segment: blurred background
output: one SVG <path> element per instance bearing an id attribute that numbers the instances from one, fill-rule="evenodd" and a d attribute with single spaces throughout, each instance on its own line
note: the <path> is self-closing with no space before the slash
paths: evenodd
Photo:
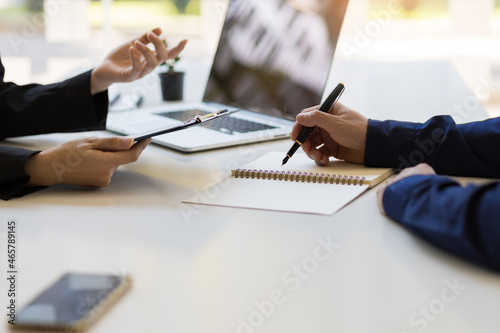
<path id="1" fill-rule="evenodd" d="M 90 68 L 97 63 L 115 46 L 157 26 L 161 27 L 169 43 L 173 44 L 184 38 L 190 39 L 179 66 L 194 63 L 209 66 L 214 55 L 228 0 L 0 0 L 0 53 L 6 69 L 6 80 L 22 84 L 33 82 L 48 83 L 60 80 Z M 336 52 L 335 61 L 366 62 L 449 60 L 473 92 L 480 86 L 486 87 L 478 97 L 491 115 L 500 115 L 500 0 L 350 0 Z M 298 0 L 314 2 L 331 0 Z"/>

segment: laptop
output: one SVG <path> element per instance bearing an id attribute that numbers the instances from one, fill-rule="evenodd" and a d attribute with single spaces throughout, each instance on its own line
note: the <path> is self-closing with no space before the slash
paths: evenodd
<path id="1" fill-rule="evenodd" d="M 184 152 L 192 152 L 289 137 L 297 114 L 305 108 L 321 103 L 340 30 L 347 5 L 347 0 L 314 1 L 310 0 L 231 0 L 228 7 L 218 46 L 201 103 L 167 105 L 148 111 L 110 112 L 107 121 L 107 129 L 125 135 L 129 135 L 175 125 L 197 115 L 203 115 L 222 109 L 242 109 L 236 113 L 190 129 L 154 137 L 152 142 Z"/>

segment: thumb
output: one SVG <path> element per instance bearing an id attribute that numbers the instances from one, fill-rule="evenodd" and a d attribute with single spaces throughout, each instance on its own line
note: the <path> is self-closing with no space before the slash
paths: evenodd
<path id="1" fill-rule="evenodd" d="M 130 137 L 109 137 L 111 138 L 106 138 L 90 139 L 92 149 L 106 151 L 117 151 L 128 150 L 134 143 L 134 139 Z"/>
<path id="2" fill-rule="evenodd" d="M 302 113 L 298 114 L 296 118 L 297 122 L 301 125 L 308 127 L 318 126 L 319 127 L 327 130 L 335 126 L 337 121 L 336 116 L 330 114 L 322 111 L 310 111 L 312 112 Z"/>

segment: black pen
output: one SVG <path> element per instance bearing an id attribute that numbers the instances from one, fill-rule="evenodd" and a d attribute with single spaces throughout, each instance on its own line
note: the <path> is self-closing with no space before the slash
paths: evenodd
<path id="1" fill-rule="evenodd" d="M 343 83 L 339 83 L 330 94 L 320 107 L 319 110 L 324 112 L 328 112 L 331 108 L 341 96 L 345 88 Z M 305 127 L 298 136 L 290 150 L 288 151 L 287 155 L 282 162 L 282 166 L 287 163 L 287 162 L 308 137 L 314 128 L 315 127 Z"/>

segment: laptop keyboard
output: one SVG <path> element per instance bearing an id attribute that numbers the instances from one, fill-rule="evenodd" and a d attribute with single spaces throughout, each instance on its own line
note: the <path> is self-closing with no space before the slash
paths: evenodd
<path id="1" fill-rule="evenodd" d="M 228 134 L 233 134 L 233 132 L 243 133 L 278 128 L 264 124 L 228 116 L 218 119 L 213 120 L 199 126 L 201 126 Z M 211 113 L 196 109 L 191 110 L 186 110 L 158 113 L 158 115 L 178 120 L 183 122 L 198 115 L 202 116 Z"/>

